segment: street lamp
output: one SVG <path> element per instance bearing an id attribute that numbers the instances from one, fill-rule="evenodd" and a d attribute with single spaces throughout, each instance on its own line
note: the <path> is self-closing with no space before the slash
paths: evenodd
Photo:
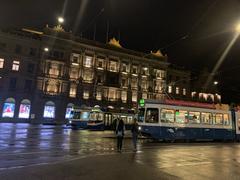
<path id="1" fill-rule="evenodd" d="M 62 17 L 58 17 L 58 23 L 60 24 L 64 23 L 64 18 Z"/>
<path id="2" fill-rule="evenodd" d="M 47 48 L 46 46 L 44 49 L 45 52 L 48 52 L 49 50 L 48 46 Z"/>
<path id="3" fill-rule="evenodd" d="M 214 83 L 213 81 L 214 85 L 218 85 L 218 81 L 214 81 Z"/>

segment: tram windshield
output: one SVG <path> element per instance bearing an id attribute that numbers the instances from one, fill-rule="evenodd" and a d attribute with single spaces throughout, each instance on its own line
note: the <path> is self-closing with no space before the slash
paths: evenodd
<path id="1" fill-rule="evenodd" d="M 138 120 L 139 122 L 143 122 L 144 120 L 144 118 L 145 108 L 140 108 L 139 111 L 138 116 Z"/>
<path id="2" fill-rule="evenodd" d="M 72 114 L 72 118 L 75 119 L 80 119 L 81 113 L 80 111 L 76 112 L 77 111 L 72 111 L 71 114 Z"/>

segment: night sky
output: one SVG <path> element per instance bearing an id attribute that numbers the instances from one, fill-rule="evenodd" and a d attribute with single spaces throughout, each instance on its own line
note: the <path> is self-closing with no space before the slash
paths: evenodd
<path id="1" fill-rule="evenodd" d="M 233 37 L 235 25 L 240 19 L 240 0 L 203 0 L 199 1 L 195 0 L 37 0 L 0 0 L 0 28 L 19 27 L 33 27 L 39 29 L 43 28 L 47 23 L 51 26 L 56 25 L 56 17 L 60 15 L 64 16 L 66 21 L 63 27 L 67 30 L 71 30 L 77 35 L 82 34 L 84 38 L 93 39 L 93 29 L 96 24 L 96 40 L 105 43 L 106 37 L 107 21 L 110 25 L 109 32 L 109 37 L 115 36 L 116 38 L 120 37 L 120 41 L 123 47 L 148 53 L 152 50 L 161 49 L 162 52 L 167 54 L 170 62 L 185 67 L 195 73 L 207 66 L 210 72 Z M 218 71 L 219 87 L 222 92 L 223 102 L 240 102 L 240 79 L 238 74 L 240 71 L 240 37 L 239 37 Z"/>

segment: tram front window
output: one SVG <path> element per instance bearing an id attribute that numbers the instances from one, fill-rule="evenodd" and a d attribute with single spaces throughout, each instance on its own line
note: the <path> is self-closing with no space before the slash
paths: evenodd
<path id="1" fill-rule="evenodd" d="M 80 119 L 81 113 L 82 112 L 73 112 L 73 114 L 72 118 L 75 119 Z"/>
<path id="2" fill-rule="evenodd" d="M 159 121 L 159 112 L 157 108 L 147 108 L 146 115 L 145 123 L 146 122 L 147 123 L 158 123 Z"/>
<path id="3" fill-rule="evenodd" d="M 138 120 L 139 122 L 143 122 L 144 120 L 144 118 L 145 108 L 141 108 L 139 109 Z"/>

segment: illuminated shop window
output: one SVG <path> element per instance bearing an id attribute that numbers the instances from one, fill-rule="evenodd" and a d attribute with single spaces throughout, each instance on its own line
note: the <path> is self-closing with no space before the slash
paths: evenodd
<path id="1" fill-rule="evenodd" d="M 19 109 L 19 113 L 18 117 L 20 118 L 27 119 L 30 117 L 30 112 L 31 104 L 30 100 L 26 99 L 24 99 L 23 101 L 22 99 Z"/>
<path id="2" fill-rule="evenodd" d="M 15 105 L 15 99 L 13 98 L 9 98 L 7 99 L 6 99 L 3 106 L 2 117 L 12 118 L 14 117 Z"/>
<path id="3" fill-rule="evenodd" d="M 73 114 L 71 113 L 73 109 L 74 105 L 75 104 L 69 103 L 67 106 L 65 115 L 65 119 L 73 118 L 72 117 Z"/>
<path id="4" fill-rule="evenodd" d="M 84 90 L 83 95 L 83 99 L 89 99 L 89 91 L 88 90 Z"/>
<path id="5" fill-rule="evenodd" d="M 19 71 L 20 62 L 18 61 L 13 61 L 12 68 L 13 71 Z"/>
<path id="6" fill-rule="evenodd" d="M 55 118 L 55 103 L 51 101 L 49 101 L 45 103 L 43 117 L 46 118 Z"/>
<path id="7" fill-rule="evenodd" d="M 4 66 L 4 59 L 0 58 L 0 68 L 3 68 Z"/>
<path id="8" fill-rule="evenodd" d="M 93 57 L 89 56 L 86 56 L 84 63 L 84 66 L 87 67 L 92 67 L 93 62 L 91 61 L 93 61 Z"/>

